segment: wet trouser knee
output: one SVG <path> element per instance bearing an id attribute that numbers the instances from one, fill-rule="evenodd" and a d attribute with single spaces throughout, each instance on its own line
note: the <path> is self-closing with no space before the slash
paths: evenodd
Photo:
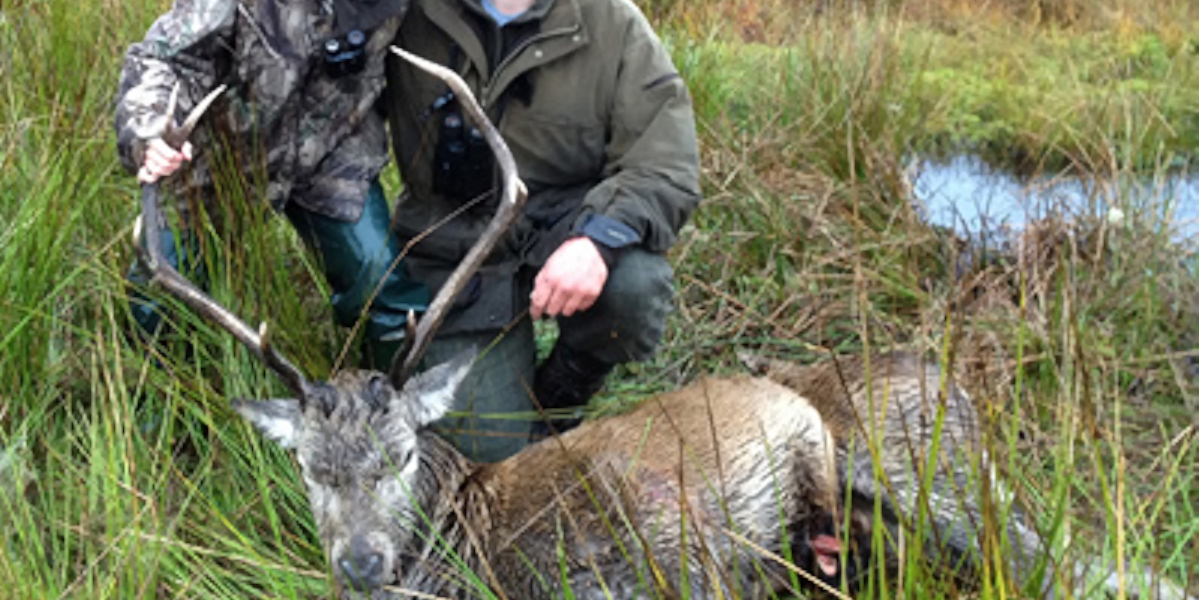
<path id="1" fill-rule="evenodd" d="M 530 393 L 533 383 L 536 348 L 531 320 L 522 319 L 509 330 L 454 334 L 435 339 L 430 345 L 423 360 L 425 365 L 435 365 L 449 360 L 468 347 L 475 346 L 481 353 L 457 392 L 450 414 L 433 425 L 433 429 L 470 459 L 481 462 L 499 462 L 527 446 L 530 427 L 537 415 Z"/>
<path id="2" fill-rule="evenodd" d="M 451 415 L 435 424 L 434 429 L 468 457 L 481 462 L 496 462 L 516 453 L 528 444 L 528 435 L 534 423 L 542 420 L 532 396 L 536 358 L 536 348 L 531 320 L 522 319 L 509 330 L 451 334 L 439 337 L 432 343 L 424 359 L 424 365 L 432 365 L 449 360 L 471 345 L 478 347 L 482 353 L 458 391 Z M 652 355 L 662 338 L 673 295 L 673 271 L 664 256 L 630 248 L 610 273 L 603 292 L 592 307 L 571 317 L 559 318 L 559 343 L 599 360 L 614 364 L 645 360 Z"/>
<path id="3" fill-rule="evenodd" d="M 588 310 L 558 320 L 560 335 L 558 343 L 603 362 L 613 364 L 642 361 L 652 356 L 663 336 L 673 297 L 673 271 L 665 257 L 635 248 L 625 250 L 619 262 L 611 269 L 602 293 Z"/>
<path id="4" fill-rule="evenodd" d="M 347 327 L 352 326 L 360 319 L 365 318 L 365 332 L 368 339 L 377 340 L 397 331 L 404 331 L 409 310 L 420 312 L 426 310 L 430 295 L 428 287 L 410 278 L 404 264 L 399 261 L 400 253 L 398 241 L 390 230 L 390 215 L 381 187 L 377 182 L 372 185 L 361 216 L 357 222 L 345 222 L 329 218 L 307 210 L 293 202 L 287 205 L 285 213 L 309 249 L 318 256 L 331 291 L 330 301 L 337 323 Z"/>

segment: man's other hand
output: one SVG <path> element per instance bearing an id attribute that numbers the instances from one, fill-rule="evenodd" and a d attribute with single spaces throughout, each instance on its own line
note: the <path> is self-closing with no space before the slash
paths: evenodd
<path id="1" fill-rule="evenodd" d="M 531 299 L 530 313 L 533 318 L 567 316 L 586 310 L 592 306 L 602 291 L 608 276 L 608 269 L 595 243 L 587 237 L 577 237 L 564 242 L 549 258 L 536 277 Z"/>

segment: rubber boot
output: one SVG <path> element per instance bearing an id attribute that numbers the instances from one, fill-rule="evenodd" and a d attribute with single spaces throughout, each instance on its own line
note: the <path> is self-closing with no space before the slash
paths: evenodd
<path id="1" fill-rule="evenodd" d="M 409 277 L 405 263 L 395 261 L 401 255 L 398 241 L 390 230 L 390 217 L 381 186 L 377 182 L 372 185 L 359 220 L 355 222 L 343 222 L 309 211 L 295 203 L 288 203 L 285 213 L 309 248 L 318 256 L 331 292 L 330 300 L 337 323 L 349 328 L 361 319 L 365 319 L 364 328 L 367 339 L 380 340 L 405 330 L 409 310 L 424 311 L 430 298 L 429 287 Z"/>
<path id="2" fill-rule="evenodd" d="M 559 343 L 536 372 L 533 390 L 534 396 L 547 416 L 533 423 L 530 432 L 530 439 L 534 441 L 572 429 L 581 423 L 584 409 L 591 397 L 600 390 L 615 365 L 597 359 Z"/>
<path id="3" fill-rule="evenodd" d="M 383 372 L 389 372 L 396 353 L 403 347 L 406 338 L 405 330 L 398 330 L 392 335 L 386 335 L 379 338 L 367 336 L 363 341 L 360 365 L 361 368 Z"/>

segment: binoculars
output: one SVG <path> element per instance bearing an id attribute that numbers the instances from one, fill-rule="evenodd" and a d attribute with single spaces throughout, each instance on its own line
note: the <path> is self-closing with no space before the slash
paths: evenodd
<path id="1" fill-rule="evenodd" d="M 442 103 L 446 109 L 441 120 L 439 135 L 434 153 L 433 186 L 434 192 L 465 202 L 489 191 L 494 184 L 494 155 L 479 129 L 471 125 L 464 119 L 460 110 L 451 100 Z"/>
<path id="2" fill-rule="evenodd" d="M 365 32 L 355 29 L 338 38 L 330 38 L 324 42 L 324 63 L 327 74 L 332 78 L 336 78 L 359 73 L 366 67 L 366 45 L 368 37 Z"/>

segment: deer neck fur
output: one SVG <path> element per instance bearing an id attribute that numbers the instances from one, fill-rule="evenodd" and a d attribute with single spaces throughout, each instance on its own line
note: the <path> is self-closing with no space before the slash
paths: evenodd
<path id="1" fill-rule="evenodd" d="M 419 434 L 420 463 L 412 492 L 428 521 L 417 528 L 398 566 L 404 587 L 411 589 L 443 588 L 430 580 L 460 571 L 459 563 L 476 572 L 483 565 L 490 545 L 491 507 L 495 505 L 496 494 L 484 476 L 490 465 L 474 463 L 438 435 L 430 431 L 424 431 Z"/>

